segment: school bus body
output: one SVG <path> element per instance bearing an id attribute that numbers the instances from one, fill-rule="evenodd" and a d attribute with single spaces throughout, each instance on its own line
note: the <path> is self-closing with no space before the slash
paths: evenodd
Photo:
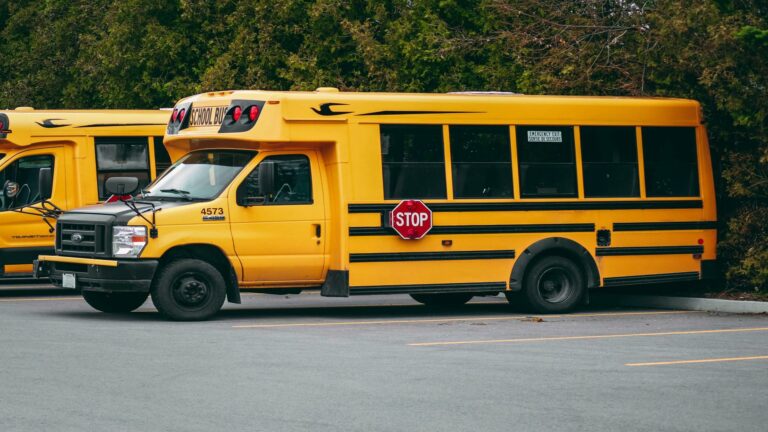
<path id="1" fill-rule="evenodd" d="M 149 239 L 137 260 L 119 260 L 120 266 L 148 260 L 161 269 L 173 257 L 221 256 L 216 266 L 226 276 L 229 301 L 238 301 L 237 289 L 277 289 L 320 288 L 324 296 L 397 293 L 424 294 L 474 293 L 479 295 L 526 290 L 526 275 L 546 256 L 562 257 L 573 263 L 585 288 L 651 282 L 697 280 L 710 274 L 715 261 L 716 214 L 709 148 L 698 102 L 679 99 L 498 95 L 342 93 L 320 89 L 315 92 L 232 91 L 201 94 L 180 101 L 175 108 L 192 114 L 168 126 L 164 143 L 173 154 L 229 149 L 253 152 L 251 158 L 217 197 L 199 202 L 177 202 L 156 212 L 157 237 Z M 245 205 L 237 193 L 263 160 L 287 166 L 307 165 L 311 196 L 285 205 Z M 433 229 L 421 240 L 403 240 L 389 225 L 389 213 L 402 199 L 422 199 L 433 213 Z M 115 204 L 72 212 L 61 219 L 75 222 L 86 213 L 117 214 Z M 473 150 L 489 140 L 501 144 L 499 158 L 483 159 Z M 254 122 L 233 122 L 233 106 L 241 106 L 243 117 L 251 105 L 258 106 Z M 124 216 L 119 224 L 149 226 L 143 218 Z M 149 291 L 156 270 L 152 268 L 142 286 Z M 557 156 L 541 150 L 551 144 Z M 570 264 L 553 264 L 567 273 Z M 560 275 L 549 275 L 557 288 Z M 613 141 L 625 150 L 611 151 Z M 60 280 L 62 272 L 54 270 L 53 280 Z M 44 257 L 55 267 L 57 257 Z"/>
<path id="2" fill-rule="evenodd" d="M 133 173 L 144 170 L 147 181 L 156 176 L 157 162 L 164 166 L 171 164 L 161 142 L 169 112 L 160 110 L 132 111 L 102 110 L 95 111 L 34 110 L 30 108 L 21 108 L 16 110 L 0 111 L 0 155 L 0 185 L 5 188 L 6 182 L 17 183 L 20 190 L 18 197 L 10 198 L 4 190 L 0 197 L 0 277 L 28 276 L 32 274 L 32 262 L 40 254 L 52 253 L 54 249 L 54 234 L 39 216 L 24 212 L 27 205 L 39 206 L 37 176 L 39 169 L 45 167 L 53 168 L 53 194 L 50 201 L 62 209 L 70 209 L 103 201 L 103 178 L 118 174 L 121 170 L 97 166 L 97 145 L 101 149 L 130 145 L 137 149 L 143 144 L 140 155 L 146 158 L 146 167 L 128 169 Z M 164 153 L 158 160 L 156 150 Z M 120 161 L 112 160 L 112 164 L 119 165 Z"/>

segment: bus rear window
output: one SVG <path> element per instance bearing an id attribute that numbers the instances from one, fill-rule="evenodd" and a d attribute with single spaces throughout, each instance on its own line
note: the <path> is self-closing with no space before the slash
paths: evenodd
<path id="1" fill-rule="evenodd" d="M 107 179 L 113 177 L 136 177 L 139 181 L 139 187 L 143 188 L 150 183 L 150 176 L 148 138 L 144 137 L 95 137 L 95 146 L 99 199 L 106 199 L 104 185 Z"/>
<path id="2" fill-rule="evenodd" d="M 445 175 L 442 125 L 381 125 L 380 131 L 384 193 L 384 199 L 391 199 L 446 198 L 446 179 Z"/>
<path id="3" fill-rule="evenodd" d="M 642 132 L 646 190 L 647 197 L 678 197 L 699 196 L 699 188 L 695 128 L 689 127 L 643 127 Z"/>
<path id="4" fill-rule="evenodd" d="M 565 198 L 577 196 L 577 186 L 575 163 L 573 126 L 517 126 L 516 130 L 520 179 L 521 197 L 526 198 Z"/>

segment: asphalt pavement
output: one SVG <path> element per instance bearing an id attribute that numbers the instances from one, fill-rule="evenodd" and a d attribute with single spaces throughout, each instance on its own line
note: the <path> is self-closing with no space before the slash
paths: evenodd
<path id="1" fill-rule="evenodd" d="M 533 316 L 518 308 L 510 308 L 502 297 L 477 298 L 463 308 L 433 311 L 404 296 L 377 296 L 342 299 L 306 294 L 285 296 L 245 294 L 243 305 L 227 305 L 215 320 L 197 323 L 164 322 L 149 301 L 132 315 L 107 315 L 91 309 L 78 295 L 45 287 L 28 288 L 0 285 L 0 431 L 602 431 L 766 431 L 768 415 L 768 315 L 732 315 L 701 312 L 595 307 L 565 315 Z"/>

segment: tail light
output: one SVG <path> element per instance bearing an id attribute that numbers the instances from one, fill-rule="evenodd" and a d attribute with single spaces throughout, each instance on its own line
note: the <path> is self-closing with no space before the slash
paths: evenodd
<path id="1" fill-rule="evenodd" d="M 182 109 L 179 110 L 177 119 L 179 123 L 183 123 L 186 112 L 186 110 L 182 108 Z"/>
<path id="2" fill-rule="evenodd" d="M 171 121 L 172 123 L 176 121 L 178 113 L 178 109 L 174 108 L 171 117 Z"/>

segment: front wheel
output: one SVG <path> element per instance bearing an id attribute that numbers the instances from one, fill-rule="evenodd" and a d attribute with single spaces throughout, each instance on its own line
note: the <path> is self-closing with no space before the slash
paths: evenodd
<path id="1" fill-rule="evenodd" d="M 87 291 L 83 291 L 82 294 L 85 301 L 96 310 L 107 313 L 129 313 L 141 306 L 147 299 L 149 293 L 138 293 L 132 292 L 124 293 L 118 292 L 114 293 L 110 293 Z"/>
<path id="2" fill-rule="evenodd" d="M 153 282 L 151 293 L 153 302 L 160 313 L 170 319 L 181 321 L 195 321 L 208 319 L 217 313 L 221 308 L 226 296 L 226 285 L 221 273 L 209 263 L 198 259 L 179 259 L 163 266 L 158 272 Z"/>
<path id="3" fill-rule="evenodd" d="M 430 307 L 454 307 L 463 305 L 473 298 L 473 294 L 459 293 L 450 293 L 446 294 L 411 294 L 411 297 L 416 301 Z"/>
<path id="4" fill-rule="evenodd" d="M 523 291 L 528 304 L 538 313 L 558 313 L 572 310 L 583 296 L 586 288 L 582 272 L 574 262 L 566 258 L 558 256 L 549 256 L 537 261 L 526 274 Z"/>

